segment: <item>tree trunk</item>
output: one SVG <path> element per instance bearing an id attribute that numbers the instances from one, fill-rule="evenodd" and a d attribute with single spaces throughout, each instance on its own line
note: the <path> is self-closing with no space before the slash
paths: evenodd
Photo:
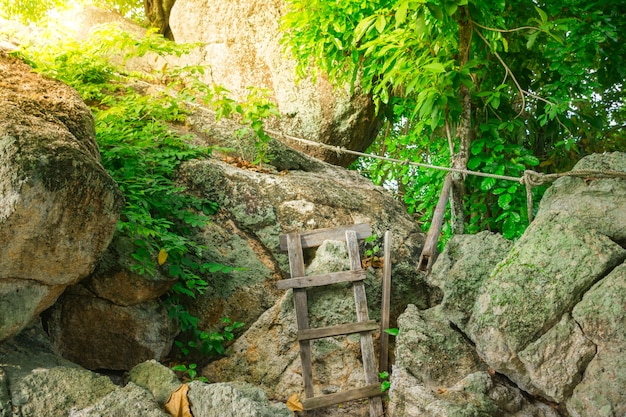
<path id="1" fill-rule="evenodd" d="M 158 29 L 158 33 L 163 34 L 166 38 L 174 40 L 169 24 L 169 18 L 171 10 L 176 0 L 144 0 L 144 9 L 150 26 Z"/>
<path id="2" fill-rule="evenodd" d="M 452 167 L 460 169 L 467 169 L 467 165 L 469 158 L 469 151 L 472 137 L 471 120 L 472 113 L 471 98 L 470 92 L 468 87 L 461 83 L 460 90 L 462 101 L 462 110 L 461 119 L 455 135 L 458 141 L 458 149 L 452 156 Z M 451 195 L 452 226 L 454 234 L 463 234 L 465 221 L 463 200 L 465 192 L 464 182 L 465 178 L 465 174 L 455 173 L 453 176 Z M 459 67 L 463 67 L 469 60 L 469 54 L 471 45 L 472 29 L 469 19 L 469 11 L 466 6 L 459 9 L 459 16 L 458 20 L 459 28 L 459 52 L 458 61 Z"/>

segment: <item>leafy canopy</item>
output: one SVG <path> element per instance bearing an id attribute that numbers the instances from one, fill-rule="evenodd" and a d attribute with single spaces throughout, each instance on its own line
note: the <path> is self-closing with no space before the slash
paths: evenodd
<path id="1" fill-rule="evenodd" d="M 626 149 L 624 126 L 625 27 L 623 2 L 565 0 L 559 3 L 524 0 L 344 0 L 288 0 L 288 13 L 283 17 L 284 44 L 298 62 L 298 73 L 303 76 L 312 71 L 314 75 L 324 74 L 336 83 L 358 84 L 376 100 L 379 116 L 387 122 L 369 152 L 411 161 L 468 168 L 494 174 L 520 176 L 525 169 L 536 167 L 548 171 L 566 170 L 587 153 Z M 524 193 L 520 184 L 498 180 L 468 176 L 464 183 L 466 191 L 463 201 L 469 232 L 487 229 L 501 232 L 508 238 L 518 237 L 527 225 Z M 426 223 L 437 200 L 444 174 L 433 171 L 418 171 L 410 167 L 371 160 L 360 160 L 355 167 L 378 183 L 387 184 Z M 535 202 L 543 191 L 535 189 Z"/>

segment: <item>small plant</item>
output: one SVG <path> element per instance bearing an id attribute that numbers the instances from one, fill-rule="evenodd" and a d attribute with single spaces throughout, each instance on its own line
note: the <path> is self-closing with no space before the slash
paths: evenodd
<path id="1" fill-rule="evenodd" d="M 197 380 L 203 382 L 208 382 L 207 378 L 203 376 L 197 377 L 198 372 L 196 363 L 191 363 L 187 365 L 181 364 L 171 367 L 172 370 L 181 372 L 186 375 L 191 380 Z"/>
<path id="2" fill-rule="evenodd" d="M 237 321 L 233 322 L 228 318 L 223 318 L 222 323 L 226 325 L 221 332 L 215 331 L 208 332 L 197 329 L 197 318 L 191 316 L 195 322 L 187 329 L 192 332 L 191 339 L 185 343 L 179 340 L 175 341 L 176 347 L 180 350 L 183 355 L 187 356 L 194 350 L 200 351 L 205 356 L 216 356 L 225 354 L 225 343 L 234 339 L 234 331 L 239 328 L 243 327 L 245 324 Z M 190 313 L 185 311 L 186 315 Z"/>
<path id="3" fill-rule="evenodd" d="M 390 389 L 391 383 L 389 380 L 390 374 L 386 371 L 379 373 L 379 377 L 381 380 L 381 392 L 385 392 Z"/>

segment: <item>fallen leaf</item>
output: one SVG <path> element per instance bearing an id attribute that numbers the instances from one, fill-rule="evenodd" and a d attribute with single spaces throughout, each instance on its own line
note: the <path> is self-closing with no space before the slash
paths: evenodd
<path id="1" fill-rule="evenodd" d="M 302 404 L 298 398 L 298 394 L 292 394 L 287 401 L 286 406 L 292 411 L 296 412 L 300 412 L 304 411 L 303 405 Z"/>
<path id="2" fill-rule="evenodd" d="M 437 393 L 441 395 L 447 393 L 447 389 L 445 388 L 438 388 L 437 391 Z"/>
<path id="3" fill-rule="evenodd" d="M 182 384 L 179 388 L 170 395 L 170 397 L 164 407 L 166 412 L 175 417 L 193 417 L 191 413 L 190 407 L 187 395 L 189 388 L 187 384 Z"/>
<path id="4" fill-rule="evenodd" d="M 168 256 L 168 254 L 165 249 L 161 249 L 158 255 L 158 256 L 157 260 L 159 265 L 163 265 L 166 261 Z"/>

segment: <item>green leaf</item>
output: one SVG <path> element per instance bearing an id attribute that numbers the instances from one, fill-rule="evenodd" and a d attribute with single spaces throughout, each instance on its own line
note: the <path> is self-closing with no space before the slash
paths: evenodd
<path id="1" fill-rule="evenodd" d="M 540 31 L 534 31 L 529 34 L 528 39 L 526 45 L 527 49 L 532 49 L 533 46 L 536 41 L 537 38 L 540 33 Z"/>
<path id="2" fill-rule="evenodd" d="M 389 334 L 393 336 L 398 336 L 399 333 L 399 329 L 397 328 L 388 328 L 390 329 L 385 329 L 384 331 Z"/>
<path id="3" fill-rule="evenodd" d="M 448 16 L 453 16 L 456 12 L 458 8 L 458 4 L 456 2 L 450 1 L 452 2 L 446 2 L 444 3 L 444 7 Z"/>
<path id="4" fill-rule="evenodd" d="M 444 19 L 444 15 L 442 9 L 438 6 L 430 2 L 426 4 L 428 8 L 433 15 L 436 19 L 441 21 Z"/>
<path id="5" fill-rule="evenodd" d="M 539 165 L 540 162 L 538 158 L 533 155 L 527 155 L 523 156 L 524 161 L 529 165 L 534 167 L 535 166 Z"/>
<path id="6" fill-rule="evenodd" d="M 540 16 L 541 20 L 542 23 L 545 24 L 548 22 L 548 17 L 546 13 L 538 7 L 536 6 L 535 5 L 535 10 L 537 11 Z"/>
<path id="7" fill-rule="evenodd" d="M 372 25 L 376 17 L 374 14 L 373 16 L 369 16 L 366 18 L 360 21 L 354 31 L 354 37 L 356 42 L 360 41 L 361 39 Z"/>
<path id="8" fill-rule="evenodd" d="M 487 177 L 481 181 L 480 188 L 483 191 L 487 191 L 494 187 L 495 183 L 496 185 L 496 180 L 495 178 Z"/>
<path id="9" fill-rule="evenodd" d="M 500 195 L 498 199 L 498 204 L 500 208 L 504 209 L 508 209 L 510 204 L 512 200 L 512 195 L 507 193 Z"/>
<path id="10" fill-rule="evenodd" d="M 436 73 L 441 73 L 445 72 L 445 68 L 444 65 L 438 62 L 433 62 L 422 66 L 423 69 Z"/>
<path id="11" fill-rule="evenodd" d="M 408 7 L 409 5 L 409 1 L 407 0 L 408 1 L 403 1 L 399 6 L 395 14 L 396 23 L 396 27 L 397 27 L 403 24 L 406 20 Z"/>
<path id="12" fill-rule="evenodd" d="M 378 17 L 376 20 L 375 26 L 378 32 L 381 33 L 384 31 L 385 27 L 387 22 L 385 16 L 381 14 Z"/>

